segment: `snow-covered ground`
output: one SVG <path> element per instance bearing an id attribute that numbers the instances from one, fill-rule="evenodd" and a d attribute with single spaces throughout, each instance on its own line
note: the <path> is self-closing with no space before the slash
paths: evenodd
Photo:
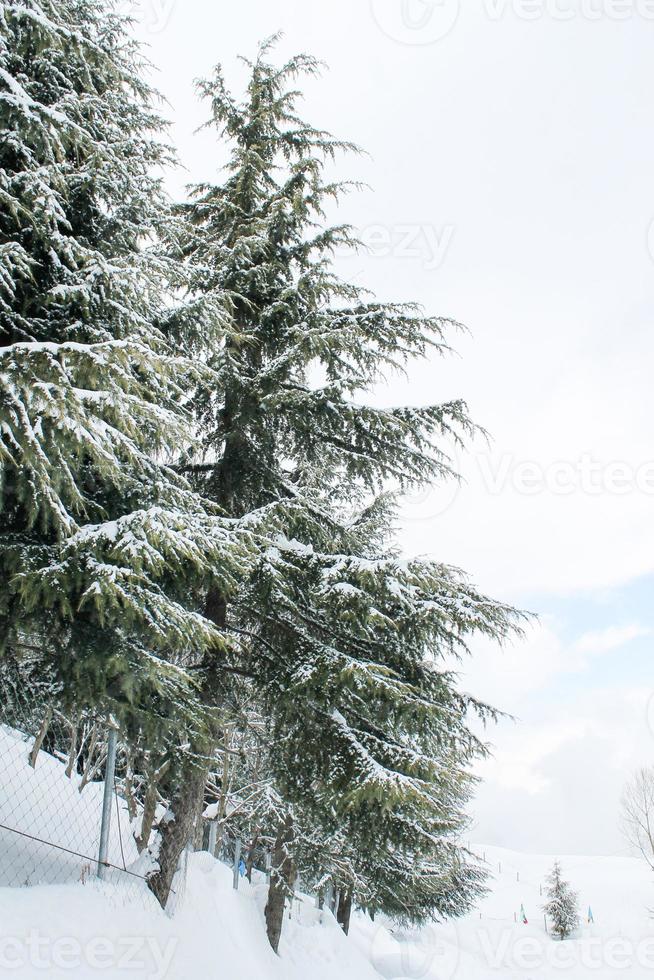
<path id="1" fill-rule="evenodd" d="M 496 848 L 474 847 L 475 852 L 485 856 L 493 875 L 490 894 L 481 902 L 475 912 L 454 923 L 422 929 L 416 933 L 379 931 L 362 916 L 358 916 L 353 937 L 364 955 L 387 980 L 402 978 L 433 980 L 486 980 L 490 977 L 506 980 L 518 978 L 555 978 L 566 974 L 575 980 L 588 977 L 610 980 L 622 975 L 643 980 L 654 973 L 654 921 L 647 908 L 654 908 L 654 876 L 643 862 L 628 858 L 537 856 Z M 572 939 L 562 942 L 552 939 L 545 930 L 540 889 L 556 858 L 561 860 L 564 875 L 579 893 L 583 923 Z M 527 923 L 522 922 L 521 907 L 525 910 Z M 594 922 L 587 921 L 591 909 Z"/>
<path id="2" fill-rule="evenodd" d="M 285 923 L 279 958 L 270 951 L 263 927 L 266 882 L 241 882 L 238 893 L 233 890 L 231 871 L 203 852 L 191 856 L 187 884 L 174 917 L 164 916 L 142 882 L 135 879 L 98 882 L 82 859 L 60 853 L 43 875 L 43 846 L 5 831 L 0 832 L 0 876 L 20 870 L 19 879 L 31 886 L 0 888 L 0 976 L 17 976 L 22 980 L 105 977 L 144 980 L 349 980 L 471 980 L 569 977 L 608 980 L 622 975 L 644 980 L 654 972 L 654 923 L 647 910 L 654 905 L 654 877 L 641 861 L 618 858 L 561 857 L 564 875 L 579 892 L 584 919 L 576 937 L 558 943 L 545 933 L 540 888 L 555 858 L 528 855 L 492 848 L 475 848 L 493 871 L 492 891 L 469 916 L 455 923 L 401 931 L 385 920 L 373 922 L 361 913 L 355 914 L 349 939 L 344 936 L 329 912 L 319 912 L 308 896 L 297 902 Z M 75 782 L 65 779 L 62 763 L 42 753 L 35 772 L 26 765 L 26 745 L 16 734 L 0 728 L 0 821 L 14 827 L 17 818 L 29 822 L 31 836 L 59 834 L 62 844 L 76 837 L 83 852 L 94 847 L 101 786 L 88 786 L 81 795 Z M 112 852 L 122 843 L 115 825 Z M 595 923 L 586 921 L 590 905 Z M 522 905 L 529 922 L 520 921 Z M 53 880 L 68 882 L 61 884 L 37 884 Z M 122 819 L 123 838 L 130 836 Z"/>
<path id="3" fill-rule="evenodd" d="M 201 980 L 214 977 L 227 980 L 379 980 L 354 943 L 348 943 L 330 913 L 321 917 L 313 907 L 307 907 L 300 918 L 287 921 L 281 957 L 275 957 L 266 940 L 262 915 L 266 886 L 250 887 L 245 881 L 237 894 L 233 891 L 231 872 L 206 853 L 192 856 L 184 901 L 172 920 L 158 910 L 145 894 L 142 901 L 131 892 L 128 901 L 121 887 L 91 881 L 84 885 L 48 886 L 0 891 L 0 977 L 12 967 L 21 980 L 85 978 L 152 980 Z"/>
<path id="4" fill-rule="evenodd" d="M 547 937 L 540 912 L 539 882 L 549 867 L 551 859 L 492 849 L 486 857 L 503 864 L 494 894 L 483 902 L 480 910 L 455 924 L 429 927 L 418 931 L 393 929 L 388 922 L 373 922 L 361 913 L 355 916 L 350 939 L 345 938 L 329 912 L 318 913 L 310 899 L 297 903 L 285 925 L 280 957 L 274 956 L 267 943 L 263 925 L 264 883 L 250 887 L 245 881 L 234 893 L 230 871 L 205 853 L 192 856 L 184 899 L 174 919 L 161 914 L 147 894 L 125 893 L 120 885 L 89 883 L 0 890 L 0 976 L 17 975 L 23 980 L 105 977 L 110 980 L 127 976 L 145 980 L 200 980 L 217 976 L 222 980 L 410 980 L 471 980 L 569 977 L 608 980 L 623 975 L 644 980 L 654 969 L 654 934 L 646 909 L 654 887 L 640 864 L 630 860 L 573 857 L 563 861 L 565 870 L 594 908 L 595 925 L 584 924 L 577 938 L 561 943 Z M 524 901 L 529 925 L 512 921 Z"/>

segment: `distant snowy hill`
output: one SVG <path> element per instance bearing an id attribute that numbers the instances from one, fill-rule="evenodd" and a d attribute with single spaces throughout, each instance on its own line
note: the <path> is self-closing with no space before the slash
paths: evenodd
<path id="1" fill-rule="evenodd" d="M 480 856 L 484 855 L 493 874 L 490 893 L 479 905 L 475 912 L 456 922 L 411 933 L 393 929 L 393 935 L 377 931 L 363 916 L 358 916 L 353 937 L 363 953 L 386 980 L 475 980 L 527 978 L 554 978 L 566 974 L 575 980 L 587 977 L 609 980 L 622 976 L 643 980 L 654 972 L 654 920 L 647 909 L 654 908 L 654 877 L 643 862 L 627 858 L 536 856 L 497 848 L 473 847 Z M 562 942 L 552 939 L 545 930 L 540 889 L 556 858 L 561 860 L 564 876 L 579 893 L 582 926 L 572 939 Z M 521 908 L 527 917 L 527 924 L 522 923 Z M 590 909 L 594 922 L 587 921 Z"/>
<path id="2" fill-rule="evenodd" d="M 230 870 L 203 852 L 191 856 L 187 884 L 174 919 L 163 914 L 141 881 L 98 883 L 83 860 L 62 852 L 47 870 L 69 878 L 70 884 L 39 884 L 44 846 L 5 831 L 0 834 L 0 873 L 21 863 L 21 879 L 32 887 L 0 888 L 0 974 L 34 980 L 47 976 L 53 980 L 132 977 L 138 980 L 342 980 L 474 980 L 559 977 L 564 970 L 573 979 L 613 980 L 617 975 L 643 980 L 654 972 L 654 923 L 647 910 L 654 905 L 654 879 L 645 865 L 633 859 L 560 857 L 565 878 L 579 891 L 583 923 L 577 935 L 566 943 L 553 940 L 545 931 L 540 888 L 555 859 L 484 847 L 474 848 L 493 872 L 492 891 L 473 913 L 458 922 L 405 931 L 384 920 L 373 921 L 361 912 L 353 917 L 351 937 L 346 938 L 329 912 L 319 912 L 309 896 L 297 901 L 285 923 L 279 958 L 268 947 L 262 920 L 267 888 L 264 881 L 233 890 Z M 6 770 L 0 782 L 0 823 L 21 818 L 34 836 L 58 834 L 66 842 L 72 831 L 93 854 L 95 826 L 89 827 L 89 802 L 95 811 L 100 802 L 101 786 L 97 784 L 78 794 L 75 783 L 66 779 L 61 762 L 42 752 L 35 772 L 28 767 L 26 745 L 15 732 L 0 728 L 0 747 Z M 128 825 L 121 819 L 121 836 L 114 831 L 112 850 L 122 845 L 130 850 Z M 591 906 L 594 923 L 586 921 Z M 522 923 L 521 907 L 529 922 Z"/>

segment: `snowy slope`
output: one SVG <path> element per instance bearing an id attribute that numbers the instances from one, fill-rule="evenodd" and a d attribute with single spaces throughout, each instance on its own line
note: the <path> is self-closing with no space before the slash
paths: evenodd
<path id="1" fill-rule="evenodd" d="M 406 978 L 426 980 L 485 980 L 492 975 L 502 980 L 517 978 L 555 978 L 564 970 L 574 979 L 595 977 L 599 980 L 614 980 L 619 974 L 642 980 L 654 972 L 654 921 L 647 910 L 654 907 L 654 877 L 644 863 L 630 858 L 560 857 L 564 875 L 579 893 L 583 922 L 576 936 L 565 942 L 554 941 L 545 931 L 540 887 L 556 858 L 522 854 L 501 849 L 477 847 L 475 852 L 484 857 L 493 873 L 492 890 L 473 913 L 458 922 L 412 932 L 381 932 L 359 915 L 354 938 L 362 952 L 387 980 Z M 523 905 L 529 923 L 521 923 L 520 911 Z M 595 923 L 587 923 L 589 906 Z"/>
<path id="2" fill-rule="evenodd" d="M 329 912 L 319 912 L 309 897 L 297 902 L 285 924 L 279 958 L 270 951 L 263 926 L 266 883 L 241 881 L 238 893 L 233 890 L 231 871 L 206 854 L 191 855 L 187 884 L 173 919 L 163 914 L 143 883 L 136 879 L 99 882 L 85 870 L 85 862 L 71 855 L 53 855 L 44 874 L 43 845 L 0 831 L 0 875 L 20 871 L 19 882 L 29 881 L 33 887 L 0 888 L 0 974 L 30 980 L 47 976 L 54 980 L 133 977 L 137 980 L 353 980 L 473 980 L 558 977 L 564 969 L 573 978 L 605 980 L 621 975 L 643 980 L 654 972 L 654 923 L 646 909 L 654 904 L 654 880 L 644 864 L 632 859 L 561 857 L 564 875 L 579 892 L 584 914 L 592 906 L 595 924 L 584 921 L 577 936 L 561 944 L 545 934 L 540 886 L 555 859 L 478 846 L 494 876 L 491 892 L 473 913 L 458 922 L 416 930 L 401 930 L 386 921 L 355 914 L 349 939 L 344 936 Z M 102 785 L 88 786 L 81 795 L 74 780 L 66 780 L 61 763 L 42 752 L 35 772 L 27 766 L 26 743 L 14 732 L 0 728 L 0 822 L 15 826 L 18 818 L 29 825 L 31 834 L 69 842 L 73 837 L 93 855 Z M 127 858 L 132 856 L 125 815 L 120 826 Z M 121 846 L 115 820 L 112 849 Z M 520 906 L 524 905 L 529 924 L 520 922 Z M 50 879 L 68 884 L 35 884 Z"/>

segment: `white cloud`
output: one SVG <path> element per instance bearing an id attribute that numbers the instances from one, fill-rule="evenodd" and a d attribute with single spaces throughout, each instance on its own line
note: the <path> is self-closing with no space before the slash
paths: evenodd
<path id="1" fill-rule="evenodd" d="M 619 627 L 610 627 L 604 630 L 587 632 L 576 641 L 574 648 L 577 652 L 584 654 L 602 654 L 621 647 L 635 639 L 646 636 L 651 635 L 652 631 L 648 628 L 635 624 Z"/>
<path id="2" fill-rule="evenodd" d="M 619 830 L 619 800 L 625 782 L 632 770 L 640 765 L 651 764 L 654 754 L 654 736 L 648 724 L 647 709 L 649 693 L 640 689 L 629 688 L 597 692 L 575 705 L 573 717 L 569 708 L 547 713 L 547 718 L 511 727 L 502 724 L 495 737 L 495 757 L 480 765 L 479 772 L 483 779 L 474 805 L 475 837 L 483 842 L 529 851 L 559 853 L 626 853 L 626 845 Z"/>
<path id="3" fill-rule="evenodd" d="M 503 650 L 484 641 L 475 646 L 473 659 L 464 665 L 462 680 L 466 689 L 515 716 L 517 722 L 503 721 L 485 733 L 493 747 L 493 757 L 479 764 L 478 773 L 483 780 L 474 809 L 477 825 L 474 836 L 482 842 L 538 852 L 615 853 L 624 850 L 618 824 L 619 797 L 626 778 L 635 767 L 654 761 L 654 698 L 651 690 L 631 686 L 627 676 L 610 689 L 593 685 L 593 656 L 614 651 L 651 631 L 635 623 L 587 633 L 567 645 L 562 641 L 554 618 L 531 624 L 524 639 Z M 583 676 L 582 694 L 575 699 L 568 694 L 571 680 Z"/>
<path id="4" fill-rule="evenodd" d="M 474 695 L 495 705 L 508 713 L 520 717 L 525 697 L 545 688 L 558 678 L 570 673 L 577 673 L 584 667 L 581 657 L 572 657 L 562 644 L 556 632 L 555 624 L 548 620 L 534 621 L 527 627 L 524 638 L 515 640 L 503 648 L 485 638 L 475 641 L 472 648 L 473 658 L 464 662 L 460 670 L 463 685 Z"/>

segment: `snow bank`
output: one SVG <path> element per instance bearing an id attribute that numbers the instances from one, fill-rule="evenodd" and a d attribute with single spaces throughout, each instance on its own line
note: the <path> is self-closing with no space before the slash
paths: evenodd
<path id="1" fill-rule="evenodd" d="M 91 881 L 85 884 L 0 890 L 2 933 L 0 937 L 0 976 L 10 975 L 9 970 L 24 980 L 103 977 L 112 980 L 129 976 L 139 980 L 195 980 L 217 977 L 227 980 L 378 980 L 378 976 L 354 943 L 348 941 L 329 912 L 319 913 L 308 900 L 300 910 L 295 902 L 293 918 L 285 922 L 280 957 L 275 956 L 266 939 L 262 912 L 266 884 L 251 886 L 244 880 L 238 892 L 233 891 L 231 871 L 205 853 L 191 856 L 185 897 L 177 914 L 172 920 L 150 903 L 148 895 L 127 899 L 121 886 Z"/>

